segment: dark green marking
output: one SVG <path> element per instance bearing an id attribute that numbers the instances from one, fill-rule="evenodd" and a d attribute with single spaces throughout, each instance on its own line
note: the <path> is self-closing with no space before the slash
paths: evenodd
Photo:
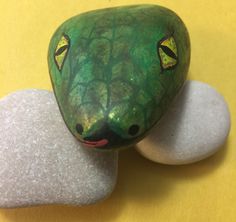
<path id="1" fill-rule="evenodd" d="M 175 96 L 181 88 L 186 78 L 190 60 L 190 44 L 188 32 L 181 19 L 173 12 L 168 9 L 154 5 L 136 5 L 92 11 L 74 17 L 68 20 L 59 27 L 51 39 L 48 56 L 49 69 L 54 90 L 61 112 L 67 126 L 74 136 L 87 146 L 103 149 L 122 148 L 136 143 L 144 137 L 147 133 L 160 119 L 166 111 Z"/>

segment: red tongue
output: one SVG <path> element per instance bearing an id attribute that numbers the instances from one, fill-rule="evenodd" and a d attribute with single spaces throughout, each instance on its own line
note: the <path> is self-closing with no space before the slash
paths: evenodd
<path id="1" fill-rule="evenodd" d="M 83 141 L 84 144 L 89 147 L 100 147 L 105 145 L 109 142 L 108 141 L 107 139 L 101 139 L 103 140 L 95 141 Z"/>

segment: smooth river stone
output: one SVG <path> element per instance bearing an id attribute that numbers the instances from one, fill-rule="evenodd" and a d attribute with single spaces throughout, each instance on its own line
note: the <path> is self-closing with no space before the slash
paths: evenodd
<path id="1" fill-rule="evenodd" d="M 137 144 L 137 150 L 145 157 L 153 161 L 160 163 L 173 165 L 186 164 L 195 162 L 211 156 L 220 149 L 225 142 L 229 133 L 230 127 L 230 114 L 227 104 L 222 96 L 217 91 L 207 84 L 195 81 L 188 81 L 168 111 L 160 122 L 143 141 Z"/>
<path id="2" fill-rule="evenodd" d="M 47 204 L 61 204 L 84 205 L 95 203 L 107 197 L 113 190 L 116 183 L 117 173 L 117 152 L 101 152 L 81 147 L 79 143 L 72 135 L 67 128 L 62 118 L 52 92 L 41 90 L 25 90 L 13 93 L 0 100 L 0 207 L 18 207 Z"/>

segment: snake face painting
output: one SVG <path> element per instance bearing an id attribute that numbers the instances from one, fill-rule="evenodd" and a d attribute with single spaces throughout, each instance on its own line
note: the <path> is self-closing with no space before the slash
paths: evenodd
<path id="1" fill-rule="evenodd" d="M 166 111 L 170 104 L 185 82 L 190 60 L 190 42 L 187 30 L 181 19 L 173 12 L 166 8 L 154 5 L 136 5 L 104 9 L 83 13 L 68 20 L 59 27 L 53 36 L 50 43 L 48 57 L 49 70 L 53 87 L 60 110 L 67 127 L 76 138 L 86 146 L 105 150 L 126 147 L 136 143 L 142 139 L 147 133 L 160 119 Z"/>

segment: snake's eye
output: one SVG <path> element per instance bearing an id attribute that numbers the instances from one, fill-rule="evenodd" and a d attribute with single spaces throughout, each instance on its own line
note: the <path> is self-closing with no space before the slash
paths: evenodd
<path id="1" fill-rule="evenodd" d="M 134 124 L 135 125 L 131 125 L 128 131 L 129 135 L 134 136 L 139 132 L 140 127 L 138 125 Z"/>
<path id="2" fill-rule="evenodd" d="M 175 67 L 177 65 L 178 61 L 178 55 L 176 43 L 173 36 L 169 36 L 171 37 L 166 37 L 159 41 L 157 48 L 158 54 L 160 59 L 161 67 L 163 70 L 167 69 L 171 69 Z"/>
<path id="3" fill-rule="evenodd" d="M 54 54 L 54 59 L 57 66 L 60 72 L 62 70 L 66 57 L 67 56 L 70 44 L 70 40 L 68 36 L 65 34 L 63 34 L 60 40 L 61 41 L 59 41 Z"/>

